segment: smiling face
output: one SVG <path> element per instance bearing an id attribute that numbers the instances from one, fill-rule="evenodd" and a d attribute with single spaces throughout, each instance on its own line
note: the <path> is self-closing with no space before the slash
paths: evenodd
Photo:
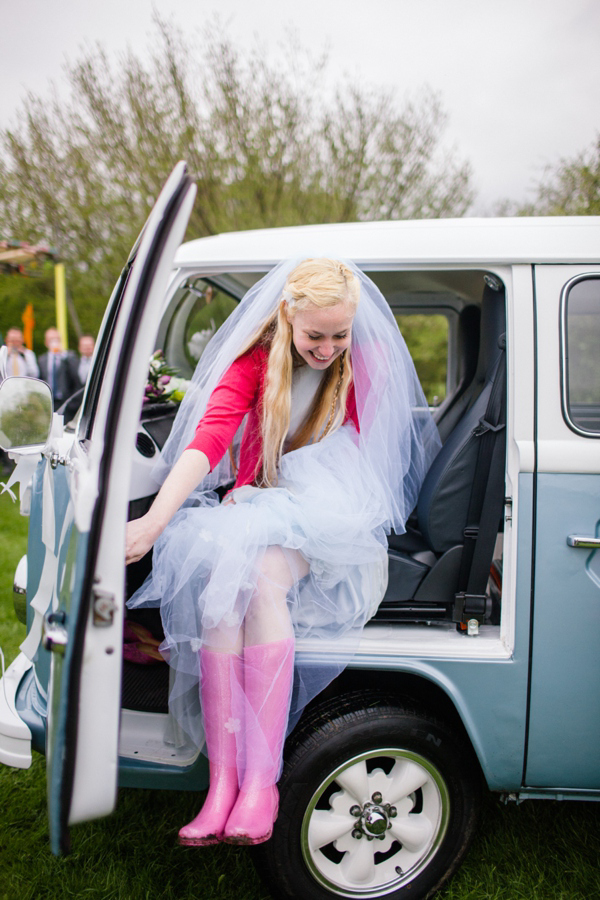
<path id="1" fill-rule="evenodd" d="M 304 361 L 313 369 L 324 370 L 346 349 L 350 346 L 354 312 L 346 302 L 340 302 L 331 307 L 321 308 L 311 304 L 308 308 L 287 316 L 292 328 L 292 340 L 297 351 Z"/>

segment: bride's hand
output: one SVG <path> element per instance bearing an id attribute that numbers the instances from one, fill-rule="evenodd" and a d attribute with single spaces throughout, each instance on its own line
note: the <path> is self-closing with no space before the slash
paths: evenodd
<path id="1" fill-rule="evenodd" d="M 151 528 L 147 515 L 138 518 L 127 523 L 126 536 L 126 546 L 125 550 L 126 560 L 126 565 L 137 561 L 143 557 L 152 547 L 157 537 L 155 530 Z"/>

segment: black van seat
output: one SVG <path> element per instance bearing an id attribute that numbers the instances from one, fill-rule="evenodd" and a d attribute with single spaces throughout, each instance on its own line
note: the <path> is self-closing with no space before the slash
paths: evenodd
<path id="1" fill-rule="evenodd" d="M 471 306 L 466 307 L 461 313 L 459 321 L 459 356 L 462 369 L 456 390 L 435 410 L 434 416 L 443 444 L 464 415 L 474 402 L 488 379 L 498 356 L 498 339 L 505 330 L 504 290 L 497 290 L 487 282 L 482 297 L 481 310 Z"/>
<path id="2" fill-rule="evenodd" d="M 444 399 L 434 412 L 434 418 L 443 443 L 459 420 L 477 388 L 481 388 L 483 382 L 477 378 L 478 361 L 480 357 L 481 310 L 479 306 L 469 305 L 460 312 L 458 323 L 458 382 L 455 390 Z"/>
<path id="3" fill-rule="evenodd" d="M 498 342 L 505 329 L 504 292 L 486 285 L 482 305 L 482 331 L 477 371 L 484 370 L 484 377 L 480 384 L 471 385 L 463 394 L 465 409 L 443 444 L 424 481 L 417 504 L 415 525 L 410 525 L 405 534 L 389 536 L 389 585 L 385 596 L 374 618 L 381 621 L 426 620 L 448 617 L 443 610 L 436 607 L 452 604 L 457 589 L 473 479 L 479 452 L 480 440 L 479 425 L 487 410 L 501 353 Z M 418 601 L 419 607 L 412 608 L 409 601 Z M 425 609 L 427 604 L 433 605 L 430 610 Z"/>

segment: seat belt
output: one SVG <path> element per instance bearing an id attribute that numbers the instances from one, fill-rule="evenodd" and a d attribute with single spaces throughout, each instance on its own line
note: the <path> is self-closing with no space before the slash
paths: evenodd
<path id="1" fill-rule="evenodd" d="M 459 589 L 455 597 L 452 619 L 462 632 L 470 619 L 482 623 L 487 613 L 488 601 L 486 590 L 493 554 L 504 502 L 505 485 L 506 409 L 506 341 L 504 333 L 499 340 L 500 353 L 485 415 L 480 421 L 474 433 L 481 436 L 481 440 L 470 499 L 458 585 Z"/>

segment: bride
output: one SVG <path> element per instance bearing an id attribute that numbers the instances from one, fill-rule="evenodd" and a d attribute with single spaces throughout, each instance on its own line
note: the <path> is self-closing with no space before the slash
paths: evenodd
<path id="1" fill-rule="evenodd" d="M 387 585 L 387 532 L 402 532 L 439 443 L 414 367 L 387 303 L 373 283 L 353 265 L 325 258 L 282 263 L 253 287 L 211 341 L 201 359 L 162 455 L 160 478 L 165 480 L 147 515 L 128 524 L 126 562 L 137 561 L 153 547 L 153 571 L 128 606 L 160 606 L 165 636 L 161 651 L 175 671 L 169 706 L 184 730 L 209 757 L 210 787 L 201 811 L 179 834 L 181 844 L 199 846 L 217 843 L 257 844 L 270 838 L 278 807 L 277 781 L 280 773 L 284 739 L 305 706 L 351 659 L 364 626 L 381 601 Z M 221 504 L 214 489 L 234 481 Z M 295 642 L 300 637 L 308 651 L 295 655 Z"/>

